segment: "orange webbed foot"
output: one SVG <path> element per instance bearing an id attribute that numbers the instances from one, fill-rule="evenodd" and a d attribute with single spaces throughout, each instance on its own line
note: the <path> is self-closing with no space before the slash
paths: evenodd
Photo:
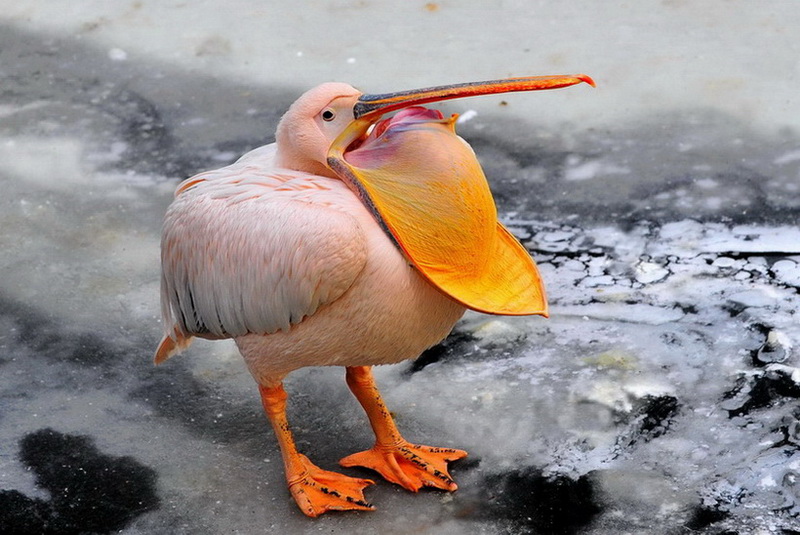
<path id="1" fill-rule="evenodd" d="M 301 473 L 287 478 L 289 489 L 300 509 L 309 517 L 316 517 L 328 511 L 359 510 L 369 511 L 374 510 L 374 506 L 367 502 L 362 490 L 375 482 L 371 480 L 350 477 L 339 473 L 327 471 L 318 467 L 302 454 L 297 454 L 304 468 Z"/>
<path id="2" fill-rule="evenodd" d="M 433 447 L 422 445 L 414 445 L 404 441 L 391 447 L 375 445 L 372 449 L 353 454 L 340 460 L 340 464 L 345 467 L 361 466 L 377 471 L 387 480 L 414 492 L 425 486 L 437 488 L 449 491 L 455 491 L 458 487 L 451 477 L 448 471 L 447 462 L 456 460 L 467 456 L 467 452 L 457 449 Z"/>

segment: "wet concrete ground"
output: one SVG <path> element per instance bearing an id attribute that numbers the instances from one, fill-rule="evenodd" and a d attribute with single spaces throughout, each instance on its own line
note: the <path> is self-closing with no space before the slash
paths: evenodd
<path id="1" fill-rule="evenodd" d="M 366 492 L 379 511 L 369 514 L 334 514 L 312 521 L 299 514 L 284 487 L 280 455 L 260 408 L 256 389 L 231 343 L 198 343 L 186 354 L 157 369 L 150 362 L 158 336 L 158 243 L 161 218 L 177 181 L 200 170 L 224 165 L 245 151 L 269 141 L 280 113 L 304 88 L 227 81 L 198 69 L 182 70 L 162 62 L 129 58 L 94 44 L 8 24 L 0 29 L 0 234 L 2 277 L 0 284 L 0 528 L 11 533 L 375 533 L 800 533 L 800 362 L 796 353 L 800 276 L 800 138 L 792 127 L 765 128 L 723 107 L 658 108 L 627 123 L 539 125 L 530 117 L 505 112 L 522 97 L 509 98 L 499 115 L 482 112 L 458 128 L 480 156 L 504 220 L 531 251 L 543 271 L 551 303 L 551 318 L 496 318 L 470 313 L 446 341 L 412 363 L 378 369 L 378 380 L 403 432 L 412 440 L 467 449 L 471 456 L 452 467 L 461 490 L 451 495 L 426 491 L 414 496 L 383 481 Z M 289 377 L 290 415 L 301 448 L 325 468 L 372 441 L 365 418 L 345 387 L 341 369 L 307 369 Z M 444 107 L 453 112 L 472 108 L 472 102 Z"/>

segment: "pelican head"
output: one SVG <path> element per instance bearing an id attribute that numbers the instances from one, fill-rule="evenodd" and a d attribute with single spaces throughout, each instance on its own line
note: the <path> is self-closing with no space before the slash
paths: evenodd
<path id="1" fill-rule="evenodd" d="M 276 141 L 278 148 L 278 165 L 288 168 L 324 176 L 335 176 L 326 164 L 328 149 L 335 140 L 353 120 L 353 109 L 362 93 L 346 83 L 329 82 L 320 85 L 306 92 L 291 105 L 278 124 L 276 135 Z"/>
<path id="2" fill-rule="evenodd" d="M 284 167 L 325 176 L 336 177 L 329 165 L 330 151 L 337 148 L 344 152 L 356 141 L 364 138 L 370 128 L 384 115 L 398 110 L 431 102 L 488 94 L 561 88 L 584 82 L 594 86 L 592 79 L 585 75 L 560 75 L 556 76 L 540 76 L 455 84 L 383 94 L 367 95 L 348 84 L 335 82 L 324 83 L 308 91 L 292 104 L 279 123 L 276 134 L 278 149 L 278 164 Z"/>

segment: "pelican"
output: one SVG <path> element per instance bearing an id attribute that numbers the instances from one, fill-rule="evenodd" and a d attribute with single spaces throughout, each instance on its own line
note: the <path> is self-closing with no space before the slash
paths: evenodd
<path id="1" fill-rule="evenodd" d="M 466 309 L 501 315 L 547 315 L 545 292 L 536 265 L 526 250 L 501 223 L 484 174 L 470 146 L 455 133 L 456 114 L 447 118 L 422 104 L 475 95 L 559 88 L 594 81 L 586 75 L 526 77 L 451 85 L 369 96 L 344 83 L 326 83 L 310 90 L 293 103 L 278 124 L 274 143 L 252 150 L 230 166 L 199 174 L 180 183 L 165 216 L 161 246 L 161 304 L 165 334 L 154 356 L 157 365 L 186 348 L 194 337 L 216 340 L 232 338 L 257 384 L 264 409 L 280 445 L 289 490 L 303 513 L 313 518 L 329 510 L 372 510 L 362 491 L 374 481 L 323 470 L 298 451 L 285 413 L 287 396 L 281 381 L 292 371 L 307 366 L 344 366 L 346 383 L 363 408 L 376 437 L 372 448 L 342 458 L 342 467 L 362 466 L 413 492 L 427 486 L 453 492 L 458 487 L 448 472 L 448 463 L 466 456 L 465 450 L 412 444 L 399 433 L 373 379 L 372 366 L 411 360 L 446 337 Z"/>

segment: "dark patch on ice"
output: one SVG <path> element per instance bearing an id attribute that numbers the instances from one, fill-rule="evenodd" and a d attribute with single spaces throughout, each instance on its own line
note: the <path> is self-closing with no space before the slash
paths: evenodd
<path id="1" fill-rule="evenodd" d="M 757 375 L 743 375 L 738 378 L 735 386 L 723 395 L 721 407 L 726 410 L 731 418 L 746 415 L 755 410 L 768 407 L 775 403 L 779 402 L 784 398 L 800 398 L 800 386 L 787 374 L 771 371 L 764 371 Z"/>
<path id="2" fill-rule="evenodd" d="M 154 173 L 180 176 L 191 169 L 192 163 L 183 160 L 187 157 L 180 154 L 175 137 L 157 104 L 138 93 L 127 88 L 118 88 L 99 102 L 98 107 L 104 112 L 116 118 L 118 122 L 118 136 L 128 145 L 116 166 L 144 173 Z"/>
<path id="3" fill-rule="evenodd" d="M 699 312 L 696 304 L 692 303 L 689 304 L 685 303 L 676 302 L 675 305 L 678 308 L 686 315 L 697 315 Z"/>
<path id="4" fill-rule="evenodd" d="M 577 533 L 602 511 L 590 476 L 585 475 L 575 479 L 560 475 L 549 477 L 544 475 L 541 470 L 534 468 L 526 468 L 486 477 L 482 485 L 481 503 L 463 507 L 463 516 L 484 519 L 500 520 L 508 525 L 513 533 L 526 534 L 542 533 L 557 534 L 570 534 Z"/>
<path id="5" fill-rule="evenodd" d="M 638 410 L 640 421 L 638 426 L 641 435 L 648 435 L 651 439 L 662 435 L 669 429 L 670 421 L 677 413 L 679 408 L 679 404 L 676 397 L 668 395 L 661 396 L 647 396 L 642 400 L 644 405 Z"/>
<path id="6" fill-rule="evenodd" d="M 52 504 L 42 499 L 31 498 L 15 490 L 0 490 L 0 529 L 4 533 L 19 535 L 41 535 L 60 532 L 47 526 L 48 520 L 54 516 Z"/>
<path id="7" fill-rule="evenodd" d="M 462 357 L 471 352 L 475 342 L 475 337 L 468 332 L 455 331 L 440 343 L 426 350 L 415 360 L 411 364 L 407 371 L 409 375 L 420 371 L 431 364 L 450 360 L 454 358 Z"/>
<path id="8" fill-rule="evenodd" d="M 731 301 L 728 301 L 722 305 L 721 309 L 728 314 L 731 318 L 735 318 L 742 314 L 746 310 L 747 306 L 744 304 Z"/>
<path id="9" fill-rule="evenodd" d="M 685 527 L 692 531 L 699 531 L 724 520 L 729 516 L 729 512 L 703 506 L 698 506 L 693 512 L 690 520 L 686 523 Z M 720 531 L 719 535 L 731 532 L 725 531 Z"/>
<path id="10" fill-rule="evenodd" d="M 30 498 L 15 490 L 0 490 L 0 529 L 5 534 L 57 534 L 110 533 L 120 530 L 136 517 L 159 506 L 159 499 L 156 491 L 157 473 L 131 457 L 115 457 L 101 453 L 89 437 L 63 434 L 52 429 L 46 428 L 26 435 L 20 442 L 20 460 L 35 473 L 37 485 L 50 494 L 50 500 Z"/>
<path id="11" fill-rule="evenodd" d="M 629 451 L 639 442 L 648 442 L 665 434 L 670 428 L 680 409 L 680 404 L 677 398 L 669 395 L 655 396 L 648 395 L 639 400 L 629 416 L 630 423 L 627 427 L 618 437 L 616 441 L 616 451 L 613 457 L 617 457 Z"/>
<path id="12" fill-rule="evenodd" d="M 39 356 L 59 362 L 67 362 L 84 367 L 99 369 L 107 374 L 112 363 L 118 356 L 114 348 L 108 347 L 98 335 L 84 332 L 66 333 L 63 328 L 33 308 L 0 295 L 0 316 L 8 317 L 16 327 L 14 337 L 17 342 L 30 348 Z"/>

